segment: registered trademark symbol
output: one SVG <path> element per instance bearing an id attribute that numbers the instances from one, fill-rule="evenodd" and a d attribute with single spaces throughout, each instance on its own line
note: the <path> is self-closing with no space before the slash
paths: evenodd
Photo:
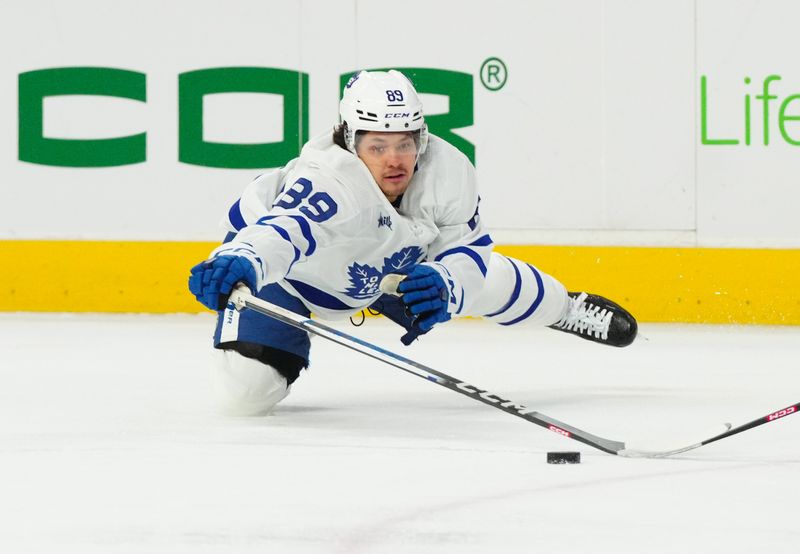
<path id="1" fill-rule="evenodd" d="M 485 88 L 491 91 L 496 91 L 501 89 L 505 86 L 508 76 L 507 68 L 503 61 L 496 57 L 490 57 L 484 61 L 481 67 L 480 72 L 481 81 Z"/>

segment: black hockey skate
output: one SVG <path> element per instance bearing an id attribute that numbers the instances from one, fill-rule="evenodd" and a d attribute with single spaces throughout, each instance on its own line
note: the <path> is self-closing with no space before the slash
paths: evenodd
<path id="1" fill-rule="evenodd" d="M 561 320 L 549 327 L 573 334 L 585 339 L 612 346 L 623 347 L 632 343 L 637 334 L 638 327 L 635 318 L 627 311 L 617 304 L 601 296 L 586 293 L 568 292 L 570 306 Z"/>

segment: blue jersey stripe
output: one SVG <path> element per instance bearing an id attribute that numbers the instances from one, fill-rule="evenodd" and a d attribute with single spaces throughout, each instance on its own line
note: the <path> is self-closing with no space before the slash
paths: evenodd
<path id="1" fill-rule="evenodd" d="M 491 239 L 490 235 L 486 234 L 469 244 L 469 246 L 489 246 L 493 244 L 493 240 Z"/>
<path id="2" fill-rule="evenodd" d="M 513 291 L 509 300 L 501 309 L 495 312 L 486 315 L 485 317 L 493 317 L 501 314 L 507 311 L 518 299 L 520 295 L 522 281 L 520 272 L 515 263 L 510 262 L 515 272 L 515 283 Z"/>
<path id="3" fill-rule="evenodd" d="M 294 258 L 292 264 L 298 260 L 300 256 L 300 250 L 292 243 L 289 235 L 287 231 L 281 227 L 277 225 L 269 223 L 265 223 L 264 226 L 272 228 L 285 240 L 291 245 L 294 250 Z"/>
<path id="4" fill-rule="evenodd" d="M 475 212 L 472 218 L 468 221 L 468 225 L 470 229 L 474 231 L 477 226 L 478 226 L 479 216 L 479 211 L 480 197 L 478 197 L 478 201 L 477 203 Z"/>
<path id="5" fill-rule="evenodd" d="M 512 325 L 520 322 L 527 318 L 539 307 L 544 295 L 544 290 L 543 281 L 539 273 L 533 266 L 526 264 L 532 271 L 537 282 L 538 292 L 537 296 L 532 304 L 524 314 L 517 318 L 509 322 L 499 324 L 503 325 Z"/>
<path id="6" fill-rule="evenodd" d="M 456 314 L 460 314 L 464 306 L 465 294 L 463 287 L 461 287 L 461 296 L 462 296 L 460 304 L 456 312 Z"/>
<path id="7" fill-rule="evenodd" d="M 237 231 L 239 231 L 247 225 L 241 213 L 240 204 L 240 200 L 237 200 L 232 206 L 229 211 L 228 216 L 230 222 Z"/>
<path id="8" fill-rule="evenodd" d="M 305 253 L 306 256 L 310 256 L 315 251 L 316 247 L 316 242 L 311 231 L 310 225 L 306 219 L 300 216 L 296 215 L 289 215 L 287 216 L 293 219 L 297 222 L 304 237 L 307 241 L 309 243 L 309 247 Z"/>
<path id="9" fill-rule="evenodd" d="M 465 246 L 461 246 L 445 251 L 437 256 L 434 261 L 439 261 L 446 257 L 454 254 L 463 253 L 473 259 L 484 277 L 486 276 L 487 268 L 479 254 L 473 250 Z"/>
<path id="10" fill-rule="evenodd" d="M 316 249 L 316 241 L 313 236 L 310 226 L 302 216 L 286 214 L 288 215 L 272 216 L 265 216 L 258 220 L 257 224 L 262 225 L 267 225 L 266 221 L 271 221 L 283 217 L 287 217 L 297 222 L 303 236 L 308 243 L 308 248 L 305 253 L 306 256 L 310 256 Z"/>
<path id="11" fill-rule="evenodd" d="M 300 295 L 310 303 L 325 308 L 335 310 L 342 310 L 355 311 L 357 308 L 346 305 L 337 298 L 319 289 L 301 281 L 286 278 L 286 281 L 291 284 Z"/>

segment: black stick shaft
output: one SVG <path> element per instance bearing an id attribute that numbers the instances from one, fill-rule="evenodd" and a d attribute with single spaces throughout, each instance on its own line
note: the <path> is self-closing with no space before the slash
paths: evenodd
<path id="1" fill-rule="evenodd" d="M 716 441 L 742 432 L 761 425 L 772 422 L 797 412 L 800 408 L 800 402 L 799 402 L 780 410 L 772 413 L 727 431 L 721 434 L 701 442 L 702 446 Z"/>

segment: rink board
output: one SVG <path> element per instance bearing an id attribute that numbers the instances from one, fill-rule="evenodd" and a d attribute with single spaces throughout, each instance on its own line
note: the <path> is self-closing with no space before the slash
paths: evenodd
<path id="1" fill-rule="evenodd" d="M 551 246 L 497 246 L 498 251 L 536 265 L 540 269 L 557 277 L 570 289 L 601 293 L 628 307 L 641 321 L 669 322 L 783 324 L 800 324 L 800 303 L 794 291 L 800 289 L 800 250 L 771 249 Z M 216 244 L 207 242 L 36 241 L 0 241 L 0 255 L 5 269 L 0 276 L 0 310 L 8 311 L 189 313 L 202 311 L 187 289 L 189 268 L 207 255 Z"/>

